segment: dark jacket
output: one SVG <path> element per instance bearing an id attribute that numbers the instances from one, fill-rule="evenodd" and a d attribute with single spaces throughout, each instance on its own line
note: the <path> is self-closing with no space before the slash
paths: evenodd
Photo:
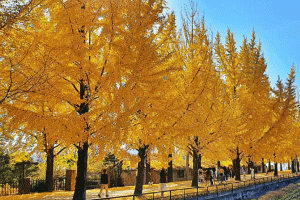
<path id="1" fill-rule="evenodd" d="M 166 174 L 164 169 L 162 169 L 160 173 L 160 183 L 167 183 L 166 178 Z"/>
<path id="2" fill-rule="evenodd" d="M 108 184 L 108 175 L 106 174 L 101 174 L 101 184 Z"/>

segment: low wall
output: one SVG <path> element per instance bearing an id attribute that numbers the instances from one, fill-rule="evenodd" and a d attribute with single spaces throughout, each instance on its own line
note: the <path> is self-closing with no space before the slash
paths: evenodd
<path id="1" fill-rule="evenodd" d="M 202 197 L 198 196 L 198 200 L 211 199 L 230 200 L 234 200 L 251 199 L 258 198 L 263 195 L 264 195 L 270 191 L 273 191 L 279 189 L 288 185 L 292 183 L 296 182 L 300 180 L 300 177 L 293 177 L 291 178 L 278 181 L 270 182 L 254 186 L 247 187 L 244 189 L 238 189 L 233 191 L 233 193 L 231 192 L 225 192 L 211 195 Z M 196 196 L 193 200 L 197 200 Z"/>

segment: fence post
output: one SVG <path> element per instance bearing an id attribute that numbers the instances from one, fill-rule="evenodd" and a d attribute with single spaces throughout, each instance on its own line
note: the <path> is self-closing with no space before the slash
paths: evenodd
<path id="1" fill-rule="evenodd" d="M 244 191 L 245 189 L 245 180 L 244 182 Z"/>
<path id="2" fill-rule="evenodd" d="M 197 188 L 197 200 L 198 200 L 198 195 L 199 197 L 198 192 L 198 185 Z"/>
<path id="3" fill-rule="evenodd" d="M 207 196 L 209 194 L 208 190 L 208 186 L 207 189 Z"/>
<path id="4" fill-rule="evenodd" d="M 185 198 L 185 188 L 184 190 L 184 200 Z"/>
<path id="5" fill-rule="evenodd" d="M 171 200 L 171 189 L 170 191 L 170 200 Z"/>
<path id="6" fill-rule="evenodd" d="M 232 194 L 233 192 L 233 182 L 232 184 Z"/>
<path id="7" fill-rule="evenodd" d="M 216 184 L 217 195 L 218 197 L 218 186 Z"/>

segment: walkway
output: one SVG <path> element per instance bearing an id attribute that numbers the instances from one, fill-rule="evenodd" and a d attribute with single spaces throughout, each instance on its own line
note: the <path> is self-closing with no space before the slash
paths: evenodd
<path id="1" fill-rule="evenodd" d="M 56 200 L 60 199 L 71 200 L 74 192 L 64 191 L 56 191 L 58 192 L 47 193 L 49 192 L 41 193 L 36 193 L 25 195 L 17 195 L 2 197 L 0 197 L 0 200 L 9 200 L 13 199 L 18 200 L 23 200 L 27 199 L 34 200 Z M 109 197 L 115 197 L 120 196 L 133 195 L 134 191 L 134 186 L 128 186 L 124 187 L 120 187 L 110 188 L 109 193 Z M 190 188 L 191 186 L 191 181 L 180 181 L 182 182 L 177 182 L 167 183 L 167 190 L 172 190 L 184 188 Z M 92 190 L 87 190 L 87 195 L 86 193 L 87 200 L 95 199 L 99 199 L 98 197 L 99 189 L 94 189 Z M 153 184 L 152 186 L 146 185 L 144 185 L 143 189 L 143 193 L 147 193 L 156 192 L 158 191 L 158 184 Z M 256 178 L 260 178 L 274 176 L 272 175 L 274 174 L 270 172 L 268 176 L 264 173 L 265 174 L 255 174 Z M 279 172 L 279 175 L 290 173 L 291 173 L 290 169 L 289 171 L 285 171 Z M 232 178 L 231 178 L 227 181 L 230 183 L 237 182 Z M 200 182 L 199 187 L 205 187 L 206 185 L 205 183 L 201 183 Z M 250 175 L 246 175 L 246 180 L 250 180 Z M 102 191 L 102 192 L 104 196 L 105 191 Z M 242 180 L 244 181 L 243 178 L 242 176 Z"/>

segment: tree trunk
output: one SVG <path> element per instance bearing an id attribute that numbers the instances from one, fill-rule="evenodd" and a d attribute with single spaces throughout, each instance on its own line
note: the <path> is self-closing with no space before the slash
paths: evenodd
<path id="1" fill-rule="evenodd" d="M 261 169 L 262 173 L 265 173 L 264 160 L 262 157 L 262 171 Z"/>
<path id="2" fill-rule="evenodd" d="M 47 191 L 49 192 L 53 192 L 54 190 L 54 180 L 53 176 L 54 160 L 54 148 L 51 146 L 50 148 L 46 150 L 47 155 L 47 159 L 46 164 L 47 162 L 46 171 L 46 179 Z"/>
<path id="3" fill-rule="evenodd" d="M 199 154 L 198 161 L 198 169 L 202 168 L 202 162 L 201 164 L 202 160 L 202 156 L 203 155 Z"/>
<path id="4" fill-rule="evenodd" d="M 299 164 L 297 154 L 296 157 L 296 171 L 299 172 Z"/>
<path id="5" fill-rule="evenodd" d="M 271 162 L 269 158 L 269 161 L 268 172 L 271 172 Z"/>
<path id="6" fill-rule="evenodd" d="M 139 147 L 138 153 L 140 160 L 138 164 L 138 173 L 136 179 L 136 184 L 135 188 L 134 195 L 138 195 L 138 196 L 142 195 L 143 185 L 144 179 L 144 175 L 145 161 L 146 149 L 148 148 L 148 144 L 147 146 L 141 147 Z"/>
<path id="7" fill-rule="evenodd" d="M 251 166 L 251 161 L 249 156 L 248 161 L 248 174 L 251 174 L 251 170 L 249 169 L 253 166 Z"/>
<path id="8" fill-rule="evenodd" d="M 88 149 L 89 147 L 88 142 L 84 142 L 82 147 L 79 146 L 78 148 L 78 152 L 77 171 L 76 182 L 74 195 L 73 196 L 73 200 L 86 200 L 86 181 L 87 167 L 88 153 Z"/>
<path id="9" fill-rule="evenodd" d="M 217 165 L 219 169 L 221 165 L 220 164 L 220 160 L 218 160 Z"/>
<path id="10" fill-rule="evenodd" d="M 288 162 L 288 170 L 291 170 L 290 163 L 289 159 Z"/>
<path id="11" fill-rule="evenodd" d="M 190 172 L 189 169 L 189 153 L 191 152 L 187 151 L 186 158 L 186 178 L 185 176 L 186 180 L 188 180 Z"/>
<path id="12" fill-rule="evenodd" d="M 278 176 L 278 165 L 276 161 L 275 166 L 274 176 Z"/>
<path id="13" fill-rule="evenodd" d="M 148 184 L 151 180 L 150 164 L 150 159 L 149 154 L 146 156 L 146 183 Z"/>
<path id="14" fill-rule="evenodd" d="M 240 156 L 239 149 L 237 146 L 237 157 L 235 163 L 236 167 L 235 165 L 235 173 L 236 177 L 235 175 L 235 180 L 241 180 L 240 173 Z"/>
<path id="15" fill-rule="evenodd" d="M 255 174 L 258 173 L 258 168 L 256 164 L 254 163 L 256 162 L 252 162 L 253 168 L 254 168 L 254 172 Z"/>
<path id="16" fill-rule="evenodd" d="M 292 173 L 295 173 L 295 161 L 296 160 L 292 159 Z"/>
<path id="17" fill-rule="evenodd" d="M 195 149 L 193 149 L 193 170 L 192 185 L 190 186 L 194 187 L 198 187 L 198 151 Z"/>
<path id="18" fill-rule="evenodd" d="M 168 164 L 168 174 L 167 172 L 168 178 L 168 182 L 173 182 L 173 169 L 172 160 L 170 160 L 170 162 Z M 172 153 L 171 155 L 170 153 L 168 157 L 172 159 Z"/>
<path id="19" fill-rule="evenodd" d="M 280 164 L 280 171 L 283 171 L 282 165 L 282 161 Z"/>

